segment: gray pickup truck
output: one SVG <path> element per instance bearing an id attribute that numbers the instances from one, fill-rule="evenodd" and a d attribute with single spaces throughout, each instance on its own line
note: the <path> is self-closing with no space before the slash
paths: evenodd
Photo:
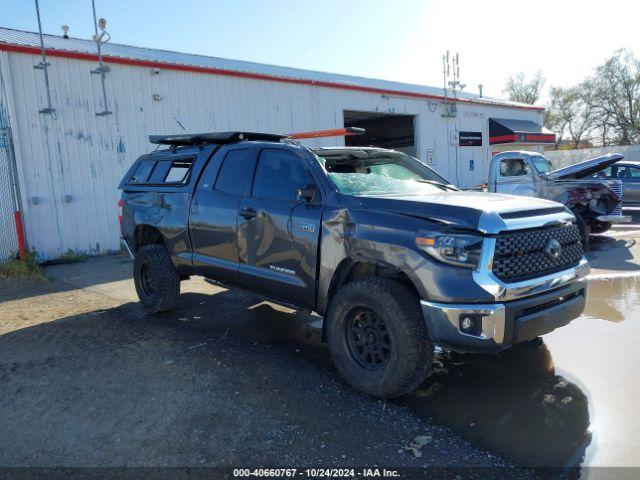
<path id="1" fill-rule="evenodd" d="M 463 352 L 497 352 L 520 342 L 530 341 L 579 317 L 585 305 L 588 269 L 574 215 L 561 204 L 541 199 L 457 190 L 422 162 L 403 153 L 379 148 L 344 147 L 311 149 L 291 142 L 286 136 L 243 132 L 225 132 L 151 137 L 150 141 L 168 147 L 142 156 L 130 168 L 121 183 L 121 236 L 133 257 L 136 291 L 145 310 L 151 313 L 172 309 L 179 298 L 180 281 L 198 274 L 219 285 L 246 290 L 278 303 L 315 312 L 324 317 L 323 334 L 339 372 L 356 388 L 382 399 L 410 393 L 430 372 L 435 347 Z"/>

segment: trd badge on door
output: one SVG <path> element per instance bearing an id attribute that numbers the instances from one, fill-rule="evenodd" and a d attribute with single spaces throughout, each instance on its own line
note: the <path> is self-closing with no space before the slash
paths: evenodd
<path id="1" fill-rule="evenodd" d="M 269 268 L 274 271 L 280 272 L 281 273 L 285 273 L 291 275 L 296 275 L 296 274 L 295 270 L 289 269 L 286 268 L 273 265 L 269 265 Z"/>
<path id="2" fill-rule="evenodd" d="M 315 225 L 313 224 L 308 224 L 304 223 L 300 225 L 300 227 L 301 231 L 306 232 L 313 233 L 315 230 Z"/>

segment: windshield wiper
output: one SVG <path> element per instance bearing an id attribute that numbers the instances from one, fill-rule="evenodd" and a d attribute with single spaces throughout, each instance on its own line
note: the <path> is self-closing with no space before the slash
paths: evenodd
<path id="1" fill-rule="evenodd" d="M 425 183 L 433 185 L 441 188 L 447 190 L 458 190 L 450 186 L 434 180 L 422 179 L 415 180 L 421 183 Z"/>

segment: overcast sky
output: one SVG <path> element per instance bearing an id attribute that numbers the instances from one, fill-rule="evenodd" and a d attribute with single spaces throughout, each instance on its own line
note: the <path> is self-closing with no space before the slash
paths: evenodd
<path id="1" fill-rule="evenodd" d="M 113 42 L 346 74 L 437 86 L 442 86 L 442 53 L 447 50 L 460 53 L 461 76 L 469 91 L 476 92 L 478 83 L 484 84 L 484 95 L 501 96 L 506 76 L 522 71 L 532 74 L 541 69 L 547 80 L 546 88 L 552 85 L 568 86 L 580 81 L 617 49 L 626 46 L 640 57 L 640 1 L 597 1 L 531 0 L 526 2 L 506 1 L 352 0 L 348 1 L 274 0 L 171 0 L 96 0 L 98 15 L 106 18 Z M 44 33 L 61 34 L 60 25 L 69 24 L 71 37 L 89 38 L 93 32 L 91 0 L 40 0 Z M 0 0 L 0 26 L 37 31 L 34 0 Z"/>

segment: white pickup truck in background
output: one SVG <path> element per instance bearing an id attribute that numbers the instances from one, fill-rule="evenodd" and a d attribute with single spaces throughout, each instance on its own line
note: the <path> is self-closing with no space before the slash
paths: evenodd
<path id="1" fill-rule="evenodd" d="M 487 190 L 491 192 L 530 196 L 558 201 L 569 208 L 577 217 L 584 243 L 588 244 L 589 233 L 602 233 L 608 230 L 613 223 L 630 222 L 630 217 L 622 215 L 622 186 L 620 180 L 597 180 L 589 177 L 624 158 L 619 154 L 610 154 L 554 170 L 550 161 L 540 153 L 527 151 L 506 151 L 495 155 L 491 160 Z"/>

